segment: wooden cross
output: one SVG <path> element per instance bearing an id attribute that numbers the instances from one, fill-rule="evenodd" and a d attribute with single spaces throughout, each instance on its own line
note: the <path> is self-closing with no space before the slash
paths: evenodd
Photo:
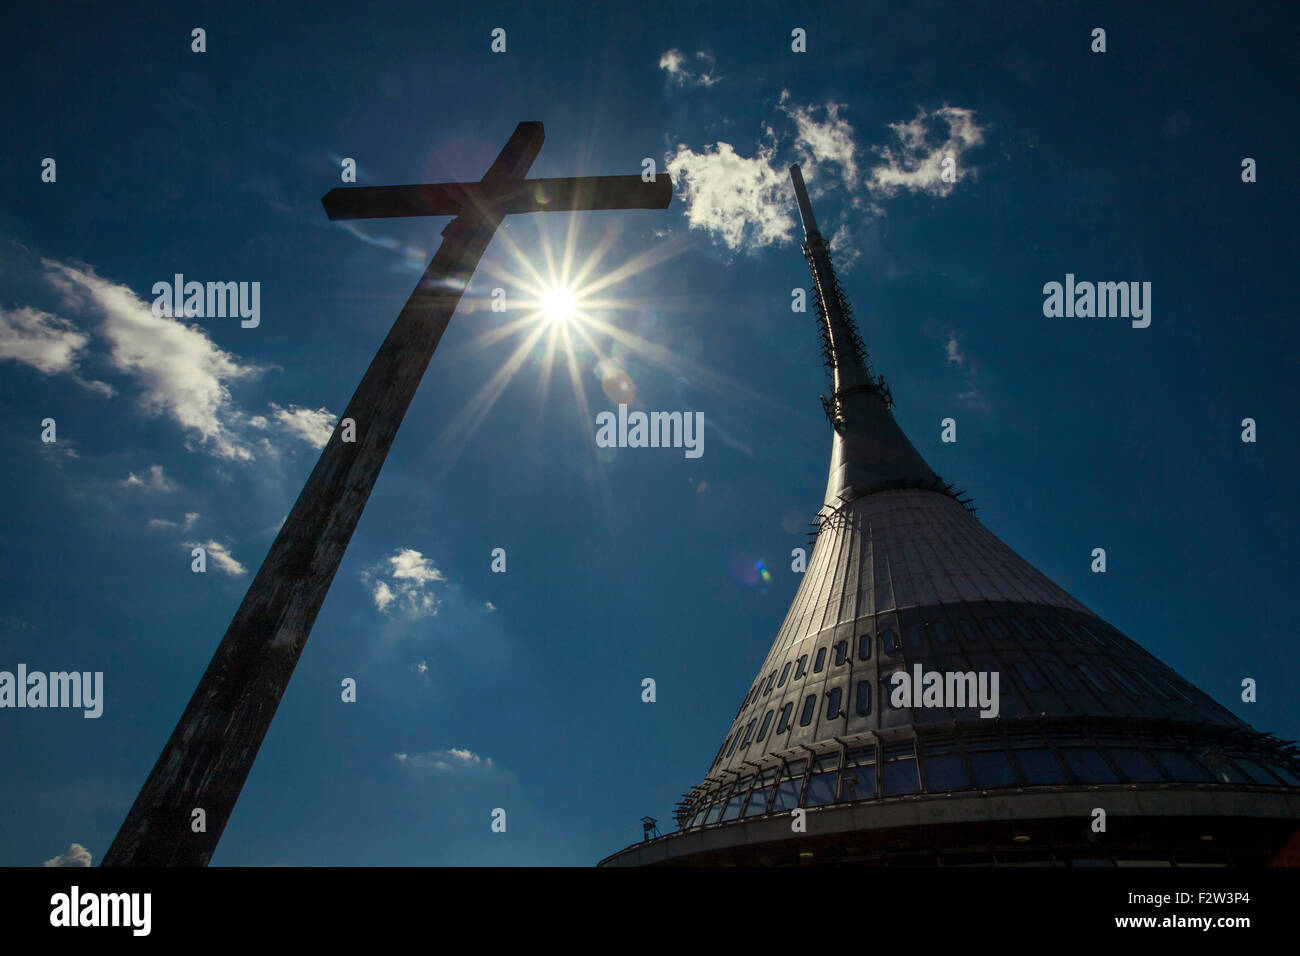
<path id="1" fill-rule="evenodd" d="M 363 377 L 342 418 L 354 422 L 354 436 L 336 428 L 269 551 L 189 703 L 102 862 L 101 866 L 206 866 L 227 823 L 402 420 L 443 333 L 499 223 L 506 214 L 564 210 L 668 208 L 673 186 L 667 175 L 645 183 L 639 175 L 523 180 L 545 140 L 542 122 L 522 122 L 480 182 L 333 189 L 321 199 L 330 220 L 428 215 L 455 215 L 443 232 L 443 241 Z"/>

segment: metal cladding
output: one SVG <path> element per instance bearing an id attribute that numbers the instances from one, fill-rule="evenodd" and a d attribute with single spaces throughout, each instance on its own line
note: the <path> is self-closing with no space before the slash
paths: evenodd
<path id="1" fill-rule="evenodd" d="M 988 530 L 962 497 L 931 470 L 893 419 L 890 391 L 872 371 L 797 167 L 791 167 L 832 395 L 822 400 L 833 429 L 830 473 L 810 559 L 789 611 L 702 780 L 677 805 L 678 831 L 628 847 L 602 864 L 997 863 L 1273 863 L 1300 848 L 1300 768 L 1295 745 L 1256 731 L 1066 593 Z M 1110 809 L 1112 825 L 1100 834 L 1090 826 L 1097 808 Z M 796 809 L 804 810 L 803 830 L 791 820 Z"/>

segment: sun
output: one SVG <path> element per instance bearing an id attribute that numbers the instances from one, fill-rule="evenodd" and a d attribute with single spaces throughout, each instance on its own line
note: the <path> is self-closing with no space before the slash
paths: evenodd
<path id="1" fill-rule="evenodd" d="M 551 323 L 565 323 L 577 313 L 578 297 L 574 292 L 564 286 L 555 286 L 545 291 L 541 298 L 540 306 L 544 317 Z"/>

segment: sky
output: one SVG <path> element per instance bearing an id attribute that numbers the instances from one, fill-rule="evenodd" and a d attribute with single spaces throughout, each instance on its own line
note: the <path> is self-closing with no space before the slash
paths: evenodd
<path id="1" fill-rule="evenodd" d="M 0 492 L 6 504 L 0 563 L 0 670 L 103 672 L 103 711 L 0 709 L 0 865 L 99 862 L 123 820 L 359 379 L 437 246 L 447 218 L 328 222 L 319 201 L 354 159 L 358 186 L 479 179 L 520 121 L 543 120 L 547 138 L 529 176 L 641 174 L 647 158 L 675 184 L 669 209 L 515 215 L 499 230 L 424 376 L 211 865 L 590 865 L 640 838 L 643 814 L 669 829 L 675 801 L 704 775 L 800 583 L 790 560 L 823 496 L 831 435 L 817 396 L 829 390 L 812 313 L 792 311 L 792 290 L 809 286 L 787 166 L 799 162 L 875 368 L 891 386 L 898 421 L 934 470 L 969 493 L 988 528 L 1078 599 L 1259 730 L 1300 738 L 1295 475 L 1300 342 L 1295 326 L 1295 85 L 1289 5 L 971 4 L 657 4 L 634 16 L 626 5 L 472 4 L 169 5 L 133 14 L 41 3 L 0 39 L 8 79 L 0 93 Z M 618 407 L 703 414 L 704 450 L 596 447 L 595 415 Z M 1045 315 L 1045 284 L 1075 280 L 1151 283 L 1149 320 Z M 155 315 L 153 287 L 179 273 L 195 281 L 259 283 L 257 318 Z M 537 303 L 561 287 L 578 297 L 573 315 L 545 313 Z M 1241 701 L 1243 678 L 1258 680 L 1258 701 Z M 955 419 L 957 442 L 941 442 L 942 419 Z M 206 549 L 207 571 L 192 571 L 192 548 Z"/>

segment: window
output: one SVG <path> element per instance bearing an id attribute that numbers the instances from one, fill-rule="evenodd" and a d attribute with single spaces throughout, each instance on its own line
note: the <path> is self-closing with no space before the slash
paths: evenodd
<path id="1" fill-rule="evenodd" d="M 766 812 L 768 804 L 776 777 L 778 771 L 774 768 L 762 772 L 756 780 L 754 789 L 744 812 L 745 818 Z"/>
<path id="2" fill-rule="evenodd" d="M 847 801 L 875 798 L 875 746 L 869 746 L 864 748 L 849 750 L 847 755 L 846 768 L 842 774 L 840 799 Z"/>
<path id="3" fill-rule="evenodd" d="M 1055 661 L 1045 661 L 1043 666 L 1051 678 L 1067 691 L 1072 692 L 1079 690 L 1079 686 L 1075 680 Z"/>
<path id="4" fill-rule="evenodd" d="M 990 617 L 987 617 L 982 620 L 986 628 L 993 637 L 999 640 L 1003 640 L 1007 639 L 1008 635 L 995 619 Z"/>
<path id="5" fill-rule="evenodd" d="M 996 749 L 973 750 L 969 753 L 972 769 L 978 786 L 989 788 L 1011 786 L 1016 783 L 1016 774 L 1004 750 L 1000 747 Z"/>
<path id="6" fill-rule="evenodd" d="M 828 698 L 826 712 L 826 717 L 828 720 L 836 718 L 840 716 L 840 709 L 842 694 L 842 689 L 839 687 L 835 687 L 827 694 Z"/>
<path id="7" fill-rule="evenodd" d="M 783 687 L 787 680 L 792 664 L 792 662 L 787 662 L 782 669 L 777 685 L 778 688 Z"/>
<path id="8" fill-rule="evenodd" d="M 774 710 L 769 709 L 764 716 L 761 724 L 757 738 L 757 742 L 761 742 L 765 739 L 774 714 Z"/>
<path id="9" fill-rule="evenodd" d="M 969 788 L 970 784 L 963 767 L 960 754 L 952 753 L 929 756 L 927 746 L 927 755 L 924 760 L 925 766 L 927 791 L 943 791 Z"/>
<path id="10" fill-rule="evenodd" d="M 1023 619 L 1013 617 L 1010 621 L 1010 627 L 1022 640 L 1029 641 L 1033 640 L 1034 636 L 1029 630 Z"/>
<path id="11" fill-rule="evenodd" d="M 964 640 L 968 642 L 973 642 L 978 639 L 978 635 L 976 631 L 969 621 L 963 618 L 958 621 L 958 627 Z"/>
<path id="12" fill-rule="evenodd" d="M 1053 641 L 1058 640 L 1058 635 L 1052 630 L 1048 626 L 1042 619 L 1034 619 L 1032 623 L 1038 634 L 1044 638 Z"/>
<path id="13" fill-rule="evenodd" d="M 1127 781 L 1139 782 L 1164 781 L 1164 776 L 1139 749 L 1127 747 L 1113 747 L 1107 752 Z"/>
<path id="14" fill-rule="evenodd" d="M 1165 700 L 1170 699 L 1170 695 L 1161 688 L 1150 678 L 1144 672 L 1135 670 L 1133 675 L 1145 685 L 1155 692 L 1156 695 Z"/>
<path id="15" fill-rule="evenodd" d="M 940 644 L 947 644 L 949 640 L 949 635 L 942 621 L 934 621 L 930 625 L 936 641 Z"/>
<path id="16" fill-rule="evenodd" d="M 797 662 L 793 679 L 799 679 L 806 673 L 807 655 L 802 655 Z"/>
<path id="17" fill-rule="evenodd" d="M 1094 629 L 1082 624 L 1078 624 L 1079 629 L 1092 639 L 1098 646 L 1106 647 L 1107 643 Z"/>
<path id="18" fill-rule="evenodd" d="M 891 629 L 886 629 L 880 633 L 880 637 L 883 653 L 891 655 L 898 654 L 900 647 L 895 632 Z"/>
<path id="19" fill-rule="evenodd" d="M 790 726 L 790 720 L 793 706 L 793 702 L 787 702 L 782 708 L 775 733 L 779 734 L 787 731 Z"/>
<path id="20" fill-rule="evenodd" d="M 1077 671 L 1095 687 L 1102 692 L 1110 692 L 1112 689 L 1102 681 L 1100 677 L 1086 664 L 1081 663 L 1076 665 Z"/>
<path id="21" fill-rule="evenodd" d="M 1168 750 L 1158 750 L 1153 753 L 1157 760 L 1173 780 L 1201 782 L 1211 779 L 1206 770 L 1188 756 L 1178 751 Z"/>
<path id="22" fill-rule="evenodd" d="M 741 745 L 742 749 L 748 746 L 751 739 L 754 728 L 758 718 L 753 718 L 749 723 L 746 729 Z"/>
<path id="23" fill-rule="evenodd" d="M 816 695 L 812 693 L 806 697 L 802 710 L 800 720 L 800 726 L 807 726 L 811 721 L 815 711 Z"/>
<path id="24" fill-rule="evenodd" d="M 834 665 L 838 666 L 844 664 L 848 655 L 848 645 L 847 641 L 841 640 L 834 645 L 835 655 Z"/>
<path id="25" fill-rule="evenodd" d="M 740 734 L 738 730 L 733 738 L 731 746 L 727 753 L 727 757 L 730 758 L 733 754 L 740 740 Z"/>
<path id="26" fill-rule="evenodd" d="M 1067 623 L 1063 621 L 1057 621 L 1056 625 L 1058 629 L 1065 633 L 1070 640 L 1077 644 L 1084 644 L 1083 640 L 1075 630 Z"/>
<path id="27" fill-rule="evenodd" d="M 735 792 L 727 802 L 726 806 L 720 818 L 722 820 L 728 820 L 733 819 L 739 816 L 740 810 L 747 793 L 750 780 L 746 779 L 741 781 L 737 787 Z"/>
<path id="28" fill-rule="evenodd" d="M 856 694 L 856 713 L 863 716 L 868 715 L 871 711 L 871 694 L 872 684 L 868 679 L 858 682 Z"/>
<path id="29" fill-rule="evenodd" d="M 826 772 L 814 773 L 810 778 L 804 801 L 805 806 L 819 806 L 835 802 L 836 788 L 838 773 L 835 769 Z"/>
<path id="30" fill-rule="evenodd" d="M 909 652 L 919 655 L 922 649 L 922 642 L 919 628 L 915 625 L 910 625 L 905 629 L 906 645 Z"/>
<path id="31" fill-rule="evenodd" d="M 776 677 L 776 671 L 773 671 L 769 677 L 766 686 L 763 691 L 764 695 L 768 694 L 771 690 Z"/>
<path id="32" fill-rule="evenodd" d="M 1072 748 L 1062 750 L 1066 762 L 1081 783 L 1105 783 L 1116 782 L 1116 776 L 1099 752 L 1090 748 Z"/>
<path id="33" fill-rule="evenodd" d="M 799 760 L 786 765 L 782 781 L 778 785 L 776 795 L 771 810 L 774 812 L 788 810 L 798 806 L 804 780 L 804 773 L 807 764 L 807 760 Z"/>
<path id="34" fill-rule="evenodd" d="M 1140 690 L 1118 669 L 1112 665 L 1106 669 L 1113 680 L 1126 690 L 1133 696 L 1140 696 Z"/>
<path id="35" fill-rule="evenodd" d="M 872 640 L 871 634 L 868 632 L 859 635 L 858 640 L 858 656 L 859 660 L 870 660 Z"/>
<path id="36" fill-rule="evenodd" d="M 905 743 L 884 745 L 882 755 L 883 770 L 882 777 L 882 794 L 886 796 L 919 792 L 920 786 L 915 760 L 913 743 Z"/>
<path id="37" fill-rule="evenodd" d="M 1014 667 L 1024 685 L 1029 691 L 1037 693 L 1043 690 L 1041 683 L 1028 662 L 1022 661 L 1015 661 Z"/>
<path id="38" fill-rule="evenodd" d="M 1066 775 L 1049 748 L 1034 748 L 1017 751 L 1016 756 L 1024 773 L 1026 785 L 1062 783 L 1066 781 Z"/>
<path id="39" fill-rule="evenodd" d="M 814 662 L 814 673 L 820 672 L 823 668 L 825 660 L 826 648 L 823 647 L 818 650 Z"/>

